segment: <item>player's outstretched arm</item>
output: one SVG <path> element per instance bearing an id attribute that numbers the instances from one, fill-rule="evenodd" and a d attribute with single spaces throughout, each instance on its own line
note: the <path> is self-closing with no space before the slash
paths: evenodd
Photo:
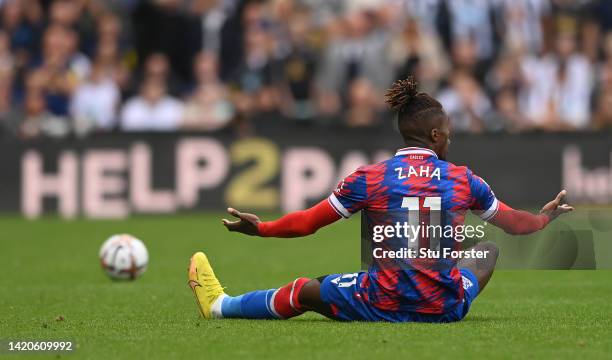
<path id="1" fill-rule="evenodd" d="M 553 200 L 548 203 L 541 209 L 540 214 L 536 215 L 530 213 L 526 211 L 516 210 L 501 202 L 499 204 L 499 208 L 497 213 L 489 222 L 496 226 L 501 228 L 507 233 L 515 235 L 521 235 L 533 233 L 545 227 L 548 223 L 556 218 L 560 215 L 574 210 L 572 206 L 564 203 L 564 199 L 567 193 L 566 190 L 562 190 Z"/>
<path id="2" fill-rule="evenodd" d="M 340 219 L 341 217 L 330 204 L 328 200 L 324 200 L 316 205 L 306 210 L 289 213 L 275 221 L 263 222 L 254 214 L 244 213 L 232 208 L 228 208 L 227 212 L 239 220 L 233 221 L 225 219 L 222 220 L 224 226 L 230 231 L 239 232 L 245 234 L 266 237 L 281 237 L 285 238 L 306 236 L 315 232 L 320 228 L 330 224 Z"/>

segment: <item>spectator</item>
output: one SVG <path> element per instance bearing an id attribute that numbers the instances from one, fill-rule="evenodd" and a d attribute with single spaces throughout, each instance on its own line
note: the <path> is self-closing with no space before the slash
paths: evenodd
<path id="1" fill-rule="evenodd" d="M 428 35 L 425 36 L 438 38 L 439 36 L 436 24 L 440 15 L 439 11 L 444 0 L 403 0 L 406 14 L 417 22 L 420 30 Z"/>
<path id="2" fill-rule="evenodd" d="M 508 52 L 501 55 L 488 73 L 485 78 L 484 84 L 488 93 L 491 94 L 496 94 L 504 89 L 510 88 L 515 89 L 519 89 L 525 85 L 525 82 L 522 75 L 520 65 L 521 57 Z"/>
<path id="3" fill-rule="evenodd" d="M 612 88 L 612 32 L 606 35 L 602 44 L 603 50 L 603 61 L 597 66 L 596 73 L 596 82 L 595 86 L 600 89 Z"/>
<path id="4" fill-rule="evenodd" d="M 168 96 L 187 97 L 186 111 L 178 117 L 183 128 L 210 130 L 227 126 L 233 119 L 247 130 L 251 120 L 263 114 L 280 113 L 289 118 L 336 120 L 350 126 L 372 126 L 381 121 L 381 93 L 396 78 L 414 74 L 425 92 L 438 93 L 453 114 L 453 121 L 459 131 L 583 130 L 606 122 L 605 106 L 612 83 L 612 25 L 609 1 L 589 0 L 288 0 L 246 1 L 234 0 L 94 1 L 72 0 L 0 0 L 0 116 L 4 125 L 12 123 L 27 108 L 30 119 L 53 118 L 82 132 L 84 123 L 105 129 L 116 123 L 113 107 L 121 107 L 120 99 L 142 100 L 147 108 L 178 101 Z M 91 102 L 92 93 L 106 101 Z M 45 99 L 41 111 L 38 105 L 41 95 Z"/>
<path id="5" fill-rule="evenodd" d="M 455 70 L 466 72 L 472 75 L 481 84 L 484 80 L 484 79 L 488 65 L 485 60 L 479 59 L 476 42 L 472 39 L 468 38 L 461 38 L 453 42 L 451 53 L 451 57 L 453 62 L 453 66 Z"/>
<path id="6" fill-rule="evenodd" d="M 397 78 L 405 78 L 410 75 L 415 77 L 425 92 L 433 92 L 437 89 L 442 78 L 448 71 L 449 63 L 445 57 L 439 41 L 432 33 L 424 30 L 423 22 L 419 22 L 414 19 L 409 19 L 404 26 L 404 30 L 398 42 L 394 43 L 392 54 L 393 61 L 398 64 L 399 69 Z"/>
<path id="7" fill-rule="evenodd" d="M 178 100 L 168 95 L 166 87 L 163 81 L 158 78 L 150 78 L 145 80 L 141 87 L 140 94 L 127 101 L 121 112 L 121 128 L 125 131 L 174 131 L 179 129 L 180 124 L 183 113 L 183 104 Z"/>
<path id="8" fill-rule="evenodd" d="M 259 25 L 254 25 L 247 29 L 245 35 L 245 52 L 244 57 L 233 78 L 234 85 L 239 91 L 235 97 L 237 109 L 242 113 L 249 114 L 260 112 L 271 112 L 276 110 L 278 106 L 278 90 L 275 81 L 275 61 L 272 56 L 269 34 L 260 23 Z"/>
<path id="9" fill-rule="evenodd" d="M 42 16 L 37 16 L 37 10 L 41 9 L 40 4 L 36 1 L 7 0 L 1 7 L 2 15 L 2 28 L 9 35 L 12 49 L 15 53 L 19 66 L 25 66 L 37 52 L 41 35 L 41 30 Z"/>
<path id="10" fill-rule="evenodd" d="M 378 115 L 381 107 L 375 95 L 375 90 L 367 79 L 361 79 L 356 79 L 350 84 L 349 91 L 349 101 L 348 99 L 349 108 L 346 117 L 346 124 L 351 127 L 367 127 L 375 125 L 379 120 Z"/>
<path id="11" fill-rule="evenodd" d="M 157 80 L 166 84 L 169 93 L 176 97 L 182 93 L 180 82 L 173 73 L 167 56 L 160 52 L 150 54 L 145 61 L 143 70 L 139 76 L 132 79 L 132 91 L 136 93 L 135 89 L 137 89 L 144 79 L 148 79 L 152 78 Z"/>
<path id="12" fill-rule="evenodd" d="M 130 45 L 127 38 L 125 26 L 121 22 L 120 18 L 116 15 L 109 12 L 103 12 L 98 19 L 96 25 L 96 38 L 94 58 L 99 56 L 102 47 L 109 49 L 112 47 L 113 62 L 118 63 L 124 55 L 129 55 L 133 58 L 130 60 L 134 63 L 136 60 L 132 45 Z"/>
<path id="13" fill-rule="evenodd" d="M 147 60 L 153 53 L 161 53 L 165 55 L 179 81 L 186 82 L 190 80 L 193 60 L 194 56 L 200 51 L 202 44 L 202 26 L 200 18 L 189 12 L 185 11 L 184 6 L 185 0 L 165 0 L 163 1 L 138 1 L 131 18 L 133 27 L 133 31 L 138 59 Z M 169 91 L 174 92 L 174 84 L 170 83 Z M 140 62 L 140 66 L 145 65 Z"/>
<path id="14" fill-rule="evenodd" d="M 316 51 L 311 44 L 308 35 L 310 20 L 310 14 L 306 12 L 300 12 L 294 16 L 292 21 L 288 24 L 289 30 L 290 45 L 287 54 L 283 60 L 282 69 L 282 95 L 281 108 L 284 114 L 290 118 L 303 119 L 309 119 L 314 117 L 316 113 L 316 107 L 313 101 L 315 88 L 314 77 L 317 65 L 317 55 Z"/>
<path id="15" fill-rule="evenodd" d="M 5 31 L 0 30 L 0 78 L 3 79 L 13 76 L 15 68 L 15 60 L 10 48 L 10 39 L 8 35 Z"/>
<path id="16" fill-rule="evenodd" d="M 144 70 L 144 78 L 152 78 L 166 83 L 170 81 L 174 81 L 174 79 L 171 79 L 171 70 L 170 65 L 168 59 L 164 54 L 160 53 L 152 53 L 147 59 L 145 63 Z"/>
<path id="17" fill-rule="evenodd" d="M 394 75 L 394 69 L 391 65 L 386 55 L 391 39 L 388 30 L 378 23 L 379 18 L 376 12 L 371 10 L 356 10 L 347 14 L 337 37 L 328 43 L 323 56 L 318 82 L 322 110 L 330 114 L 340 110 L 340 103 L 339 93 L 348 88 L 353 79 L 362 78 L 367 79 L 378 95 L 391 83 Z"/>
<path id="18" fill-rule="evenodd" d="M 550 15 L 551 5 L 549 0 L 501 0 L 501 15 L 505 22 L 505 35 L 503 40 L 506 50 L 513 52 L 518 52 L 522 53 L 527 52 L 537 54 L 543 50 L 544 46 L 544 23 Z"/>
<path id="19" fill-rule="evenodd" d="M 68 122 L 50 113 L 46 107 L 46 103 L 45 98 L 42 93 L 35 90 L 29 90 L 26 95 L 24 105 L 24 111 L 19 129 L 20 136 L 25 139 L 30 139 L 42 136 L 55 137 L 65 137 L 70 131 L 70 126 Z"/>
<path id="20" fill-rule="evenodd" d="M 77 37 L 74 31 L 63 27 L 59 25 L 53 25 L 45 31 L 43 43 L 43 54 L 42 63 L 35 71 L 40 74 L 36 76 L 44 77 L 43 85 L 48 109 L 52 114 L 62 117 L 68 116 L 68 105 L 70 101 L 70 96 L 79 83 L 87 77 L 90 69 L 90 64 L 88 59 L 83 55 L 76 51 Z"/>
<path id="21" fill-rule="evenodd" d="M 486 127 L 484 116 L 491 110 L 491 103 L 474 77 L 463 71 L 458 71 L 451 75 L 450 85 L 441 91 L 438 98 L 441 103 L 450 117 L 453 130 L 457 132 L 471 132 L 475 133 L 482 132 Z"/>
<path id="22" fill-rule="evenodd" d="M 525 59 L 522 65 L 523 71 L 528 83 L 525 94 L 524 105 L 527 117 L 531 120 L 533 127 L 554 130 L 584 129 L 588 126 L 590 114 L 590 102 L 593 83 L 591 66 L 587 58 L 576 51 L 576 45 L 575 32 L 562 32 L 557 39 L 557 52 L 539 58 L 533 57 Z"/>
<path id="23" fill-rule="evenodd" d="M 14 125 L 11 116 L 12 88 L 14 73 L 14 60 L 10 51 L 9 36 L 4 32 L 0 30 L 0 134 L 5 133 L 12 133 Z"/>
<path id="24" fill-rule="evenodd" d="M 202 53 L 197 56 L 194 66 L 194 72 L 198 81 L 197 87 L 187 101 L 182 126 L 184 129 L 205 130 L 216 130 L 224 127 L 228 125 L 234 115 L 234 109 L 232 103 L 230 102 L 228 89 L 220 80 L 218 76 L 218 65 L 216 57 L 213 53 Z"/>
<path id="25" fill-rule="evenodd" d="M 494 108 L 484 115 L 484 126 L 487 131 L 501 131 L 518 132 L 523 130 L 527 127 L 526 120 L 519 110 L 517 94 L 514 88 L 506 87 L 501 89 L 495 94 L 494 101 Z"/>
<path id="26" fill-rule="evenodd" d="M 57 66 L 65 66 L 75 73 L 79 79 L 83 79 L 87 77 L 89 69 L 89 59 L 80 51 L 79 44 L 80 37 L 84 35 L 77 30 L 76 22 L 80 20 L 82 6 L 78 3 L 72 0 L 57 0 L 51 3 L 49 18 L 49 25 L 44 33 L 43 46 L 43 64 L 47 61 L 58 62 Z"/>
<path id="27" fill-rule="evenodd" d="M 109 37 L 105 37 L 100 39 L 97 46 L 95 58 L 95 67 L 104 74 L 104 76 L 112 79 L 118 85 L 122 92 L 122 95 L 130 91 L 130 73 L 127 65 L 120 59 L 119 46 L 117 39 Z"/>
<path id="28" fill-rule="evenodd" d="M 597 130 L 608 130 L 612 129 L 612 88 L 607 88 L 601 92 L 596 102 L 595 114 L 594 115 L 593 128 Z"/>
<path id="29" fill-rule="evenodd" d="M 120 93 L 118 87 L 111 77 L 105 76 L 102 66 L 94 66 L 88 80 L 77 88 L 72 99 L 70 106 L 70 113 L 75 123 L 75 127 L 83 132 L 87 132 L 91 129 L 100 129 L 109 130 L 115 126 L 116 118 L 116 113 L 120 99 Z"/>
<path id="30" fill-rule="evenodd" d="M 195 0 L 190 3 L 192 12 L 199 18 L 201 26 L 201 47 L 204 51 L 215 54 L 219 60 L 220 72 L 221 77 L 225 82 L 233 76 L 238 65 L 243 55 L 243 36 L 245 24 L 243 21 L 244 17 L 244 11 L 249 8 L 253 7 L 253 2 L 234 0 Z"/>
<path id="31" fill-rule="evenodd" d="M 493 23 L 495 7 L 493 1 L 487 0 L 446 0 L 441 3 L 444 8 L 442 14 L 447 14 L 448 18 L 447 29 L 445 29 L 447 40 L 447 45 L 451 48 L 455 48 L 455 44 L 459 42 L 463 44 L 467 42 L 473 42 L 474 50 L 477 61 L 486 61 L 491 59 L 495 54 L 495 24 Z"/>
<path id="32" fill-rule="evenodd" d="M 56 0 L 51 3 L 49 10 L 49 22 L 54 25 L 57 25 L 69 28 L 76 28 L 76 24 L 82 14 L 83 7 L 83 3 L 71 0 Z"/>
<path id="33" fill-rule="evenodd" d="M 120 20 L 116 15 L 109 13 L 105 13 L 101 15 L 97 23 L 97 37 L 99 41 L 108 40 L 112 40 L 117 43 L 121 40 L 121 36 L 122 26 Z"/>

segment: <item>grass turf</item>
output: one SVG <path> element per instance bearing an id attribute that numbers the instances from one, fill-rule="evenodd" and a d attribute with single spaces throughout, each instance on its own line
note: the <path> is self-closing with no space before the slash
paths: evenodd
<path id="1" fill-rule="evenodd" d="M 208 214 L 167 217 L 139 217 L 124 221 L 66 221 L 50 218 L 30 222 L 16 217 L 1 217 L 0 339 L 72 339 L 78 344 L 75 353 L 60 355 L 65 358 L 190 358 L 215 359 L 243 357 L 248 358 L 387 358 L 467 358 L 484 357 L 507 358 L 609 358 L 612 354 L 612 271 L 498 271 L 465 320 L 455 324 L 338 323 L 311 313 L 289 321 L 205 320 L 199 318 L 192 295 L 186 284 L 187 261 L 194 250 L 206 250 L 228 294 L 237 294 L 255 289 L 279 287 L 299 276 L 313 277 L 328 273 L 353 272 L 359 268 L 359 219 L 340 222 L 308 238 L 287 240 L 251 238 L 225 232 L 217 216 Z M 150 252 L 150 267 L 142 278 L 134 282 L 112 282 L 101 272 L 97 258 L 98 248 L 109 235 L 121 232 L 130 233 L 144 240 Z M 33 357 L 58 357 L 54 355 L 29 354 L 18 358 Z"/>

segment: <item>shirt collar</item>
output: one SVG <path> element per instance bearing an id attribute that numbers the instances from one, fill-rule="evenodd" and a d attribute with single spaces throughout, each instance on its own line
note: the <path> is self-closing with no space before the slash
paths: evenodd
<path id="1" fill-rule="evenodd" d="M 437 159 L 437 155 L 433 150 L 425 148 L 417 147 L 405 147 L 407 148 L 402 148 L 397 151 L 395 155 L 397 156 L 408 155 L 424 155 L 433 156 Z"/>

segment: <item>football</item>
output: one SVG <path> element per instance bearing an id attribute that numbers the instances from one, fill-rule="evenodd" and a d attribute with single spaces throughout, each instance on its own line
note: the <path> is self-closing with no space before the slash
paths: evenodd
<path id="1" fill-rule="evenodd" d="M 102 246 L 99 253 L 100 263 L 104 271 L 111 279 L 120 280 L 134 280 L 142 275 L 146 270 L 148 263 L 148 251 L 142 241 L 128 234 L 119 234 L 112 236 L 105 241 Z"/>

